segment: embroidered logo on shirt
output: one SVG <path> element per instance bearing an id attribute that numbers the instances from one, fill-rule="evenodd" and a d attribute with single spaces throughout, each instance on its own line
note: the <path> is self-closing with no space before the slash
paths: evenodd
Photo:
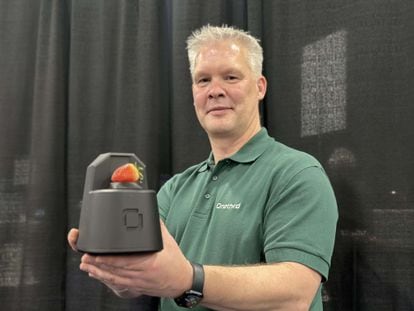
<path id="1" fill-rule="evenodd" d="M 240 209 L 241 203 L 225 203 L 227 204 L 221 203 L 217 203 L 216 206 L 217 209 Z"/>

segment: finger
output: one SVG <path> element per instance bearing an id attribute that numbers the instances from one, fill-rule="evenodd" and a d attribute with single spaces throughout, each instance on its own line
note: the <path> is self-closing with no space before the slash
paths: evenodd
<path id="1" fill-rule="evenodd" d="M 87 254 L 82 255 L 81 259 L 81 263 L 82 262 L 89 264 L 96 264 L 96 256 L 91 255 L 86 253 Z"/>
<path id="2" fill-rule="evenodd" d="M 78 239 L 79 233 L 78 229 L 76 229 L 72 228 L 69 232 L 67 236 L 67 239 L 70 246 L 74 251 L 78 251 L 76 245 Z"/>
<path id="3" fill-rule="evenodd" d="M 137 288 L 123 287 L 117 287 L 109 283 L 103 282 L 102 283 L 104 284 L 118 296 L 122 298 L 124 297 L 125 293 L 126 293 L 130 296 L 129 298 L 141 296 L 143 293 L 139 290 Z"/>
<path id="4" fill-rule="evenodd" d="M 87 270 L 90 271 L 90 266 L 94 266 L 100 270 L 122 277 L 132 279 L 136 278 L 141 277 L 142 273 L 145 269 L 138 267 L 131 267 L 107 264 L 103 262 L 98 262 L 99 257 L 94 257 L 86 254 L 82 256 L 80 268 L 85 271 Z"/>
<path id="5" fill-rule="evenodd" d="M 137 270 L 137 268 L 133 268 L 129 269 L 123 267 L 119 267 L 107 265 L 102 263 L 90 263 L 82 262 L 84 265 L 81 266 L 81 269 L 88 272 L 92 270 L 91 269 L 90 266 L 94 266 L 98 269 L 105 272 L 110 274 L 128 279 L 134 280 L 135 279 L 149 279 L 145 270 Z"/>
<path id="6" fill-rule="evenodd" d="M 82 262 L 99 266 L 111 267 L 111 269 L 117 268 L 123 270 L 137 271 L 141 271 L 145 270 L 146 263 L 151 256 L 150 254 L 134 255 L 126 255 L 104 256 L 93 256 L 89 254 L 84 254 L 81 259 Z"/>
<path id="7" fill-rule="evenodd" d="M 88 273 L 89 277 L 91 277 L 100 281 L 106 285 L 110 284 L 113 286 L 117 286 L 119 285 L 115 283 L 115 275 L 114 275 L 107 271 L 103 270 L 96 266 L 95 266 L 82 263 L 80 265 L 80 269 L 85 272 Z"/>
<path id="8" fill-rule="evenodd" d="M 103 283 L 107 286 L 111 288 L 121 288 L 132 287 L 132 280 L 134 279 L 127 278 L 117 275 L 114 274 L 109 271 L 103 270 L 98 267 L 92 265 L 82 264 L 80 266 L 81 270 L 87 272 L 90 277 L 95 279 Z"/>
<path id="9" fill-rule="evenodd" d="M 128 288 L 130 293 L 136 296 L 143 294 L 150 295 L 158 295 L 160 287 L 158 282 L 154 282 L 153 278 L 148 278 L 145 273 L 141 275 L 141 272 L 131 272 L 125 277 L 99 268 L 95 266 L 82 263 L 81 266 L 81 270 L 87 272 L 90 277 L 95 279 L 101 282 L 110 288 L 115 290 L 121 288 Z"/>
<path id="10" fill-rule="evenodd" d="M 84 254 L 81 259 L 81 262 L 93 265 L 100 266 L 125 267 L 126 260 L 123 257 L 125 256 L 95 256 L 88 254 Z"/>
<path id="11" fill-rule="evenodd" d="M 131 289 L 127 287 L 123 287 L 115 286 L 114 285 L 104 281 L 102 283 L 106 285 L 107 287 L 113 291 L 118 295 L 121 293 L 128 291 L 131 291 Z M 134 292 L 136 292 L 135 290 Z"/>

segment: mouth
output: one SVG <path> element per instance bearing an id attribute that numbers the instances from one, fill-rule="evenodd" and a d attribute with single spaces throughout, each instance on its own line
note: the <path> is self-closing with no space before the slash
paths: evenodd
<path id="1" fill-rule="evenodd" d="M 213 107 L 207 110 L 207 114 L 220 114 L 225 112 L 229 110 L 232 110 L 232 108 L 225 106 L 217 106 Z"/>

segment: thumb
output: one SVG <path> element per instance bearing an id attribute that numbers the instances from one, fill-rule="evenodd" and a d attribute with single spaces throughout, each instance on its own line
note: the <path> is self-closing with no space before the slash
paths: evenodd
<path id="1" fill-rule="evenodd" d="M 78 251 L 76 245 L 78 239 L 79 233 L 78 229 L 76 229 L 72 228 L 69 232 L 67 236 L 67 239 L 70 246 L 74 251 Z"/>

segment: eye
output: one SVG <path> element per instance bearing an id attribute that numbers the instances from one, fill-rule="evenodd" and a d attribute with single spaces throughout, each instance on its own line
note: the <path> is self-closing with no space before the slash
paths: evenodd
<path id="1" fill-rule="evenodd" d="M 228 75 L 224 78 L 229 81 L 233 81 L 238 80 L 238 77 L 235 75 Z"/>
<path id="2" fill-rule="evenodd" d="M 200 77 L 202 78 L 197 78 L 196 80 L 196 84 L 200 85 L 204 85 L 208 83 L 210 80 L 209 78 L 205 77 Z"/>

